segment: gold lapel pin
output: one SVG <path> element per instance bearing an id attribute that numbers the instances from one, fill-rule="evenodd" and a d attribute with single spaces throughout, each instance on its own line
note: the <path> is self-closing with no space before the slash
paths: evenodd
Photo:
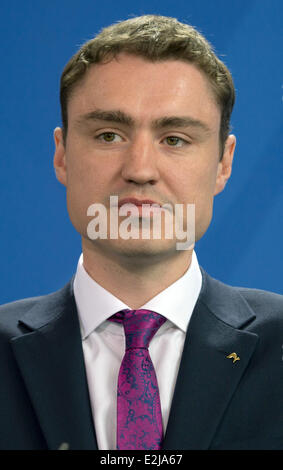
<path id="1" fill-rule="evenodd" d="M 228 358 L 233 359 L 233 363 L 235 363 L 235 362 L 240 360 L 240 358 L 241 357 L 237 356 L 238 355 L 234 352 L 225 357 Z"/>

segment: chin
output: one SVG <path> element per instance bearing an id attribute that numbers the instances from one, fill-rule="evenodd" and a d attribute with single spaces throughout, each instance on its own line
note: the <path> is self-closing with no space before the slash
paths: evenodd
<path id="1" fill-rule="evenodd" d="M 115 240 L 107 241 L 108 247 L 108 251 L 112 251 L 113 255 L 115 254 L 126 259 L 132 259 L 136 258 L 137 262 L 146 261 L 152 262 L 154 257 L 156 260 L 165 258 L 169 256 L 173 256 L 179 253 L 176 249 L 176 240 L 139 240 L 131 239 L 127 240 L 119 239 Z"/>

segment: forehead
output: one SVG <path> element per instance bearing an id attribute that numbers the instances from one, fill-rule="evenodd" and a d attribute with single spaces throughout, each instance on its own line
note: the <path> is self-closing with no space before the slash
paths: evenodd
<path id="1" fill-rule="evenodd" d="M 140 57 L 127 54 L 121 54 L 107 63 L 91 65 L 84 78 L 78 83 L 70 97 L 68 107 L 69 119 L 74 115 L 90 112 L 95 108 L 106 109 L 121 109 L 132 114 L 136 113 L 138 118 L 145 119 L 151 115 L 157 116 L 162 115 L 191 113 L 200 118 L 215 121 L 215 126 L 219 125 L 220 111 L 210 84 L 204 73 L 193 64 L 179 60 L 168 60 L 152 62 Z"/>

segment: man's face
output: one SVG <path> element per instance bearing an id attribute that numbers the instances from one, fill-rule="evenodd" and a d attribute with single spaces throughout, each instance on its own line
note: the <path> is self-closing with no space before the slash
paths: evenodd
<path id="1" fill-rule="evenodd" d="M 90 241 L 87 234 L 87 226 L 91 219 L 86 213 L 90 204 L 101 203 L 109 210 L 110 195 L 117 195 L 121 199 L 131 197 L 141 200 L 149 199 L 160 204 L 195 204 L 196 241 L 204 234 L 211 222 L 214 195 L 221 191 L 230 175 L 235 141 L 234 136 L 229 136 L 221 163 L 219 161 L 220 152 L 219 131 L 221 114 L 207 79 L 194 65 L 178 60 L 170 60 L 152 63 L 140 57 L 121 53 L 117 58 L 108 63 L 91 66 L 85 77 L 74 90 L 68 105 L 68 129 L 65 147 L 63 143 L 61 129 L 55 129 L 56 148 L 54 161 L 57 177 L 67 188 L 67 204 L 72 223 L 82 236 L 83 244 L 102 250 L 111 255 L 126 256 L 171 256 L 176 254 L 176 240 L 145 240 L 141 239 L 125 240 L 121 238 Z"/>

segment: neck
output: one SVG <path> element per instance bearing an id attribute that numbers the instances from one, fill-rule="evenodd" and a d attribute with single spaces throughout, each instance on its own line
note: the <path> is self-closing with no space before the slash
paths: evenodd
<path id="1" fill-rule="evenodd" d="M 126 304 L 132 309 L 138 309 L 155 296 L 183 276 L 191 264 L 192 254 L 193 250 L 179 251 L 173 253 L 167 256 L 126 256 L 122 254 L 109 253 L 96 247 L 86 239 L 82 239 L 83 259 L 83 264 L 85 269 L 91 278 Z"/>

